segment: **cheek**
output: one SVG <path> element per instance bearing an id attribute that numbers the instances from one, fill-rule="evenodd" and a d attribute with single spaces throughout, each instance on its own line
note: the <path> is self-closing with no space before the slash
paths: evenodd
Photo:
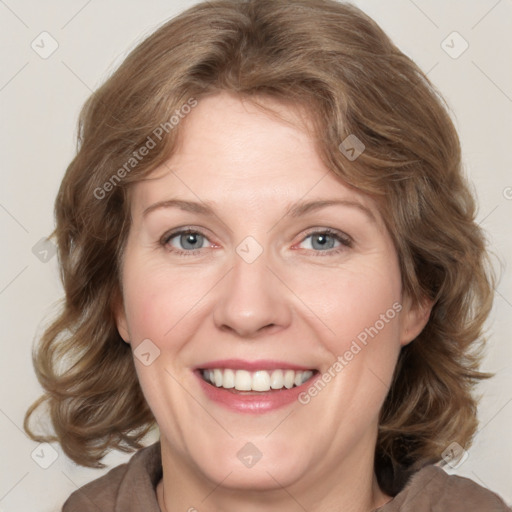
<path id="1" fill-rule="evenodd" d="M 389 265 L 385 268 L 380 264 L 362 266 L 350 272 L 333 272 L 323 278 L 317 275 L 316 283 L 320 286 L 302 290 L 304 301 L 319 317 L 311 322 L 312 329 L 326 334 L 318 337 L 328 353 L 326 365 L 320 370 L 327 390 L 325 395 L 337 406 L 332 408 L 342 412 L 348 417 L 354 418 L 355 429 L 351 434 L 356 435 L 358 429 L 375 422 L 390 385 L 400 350 L 401 314 L 401 283 L 398 265 Z M 322 414 L 323 399 L 315 400 L 319 390 L 310 388 L 301 399 L 303 404 L 311 401 L 314 413 Z M 333 412 L 332 423 L 336 423 L 336 412 Z"/>
<path id="2" fill-rule="evenodd" d="M 362 343 L 368 338 L 372 339 L 378 335 L 380 339 L 398 339 L 400 328 L 399 312 L 401 308 L 401 281 L 398 263 L 391 258 L 386 259 L 390 263 L 384 266 L 384 257 L 372 263 L 335 270 L 316 272 L 307 281 L 296 279 L 297 294 L 323 325 L 326 332 L 330 350 L 337 353 L 348 349 L 352 340 L 359 338 Z"/>
<path id="3" fill-rule="evenodd" d="M 126 261 L 125 266 L 123 287 L 125 308 L 130 334 L 135 342 L 148 338 L 152 340 L 158 345 L 170 336 L 171 332 L 181 331 L 184 325 L 189 323 L 200 308 L 201 301 L 207 294 L 213 278 L 209 273 L 201 273 L 200 279 L 197 270 L 186 268 L 172 271 L 165 263 L 154 264 L 134 258 Z"/>

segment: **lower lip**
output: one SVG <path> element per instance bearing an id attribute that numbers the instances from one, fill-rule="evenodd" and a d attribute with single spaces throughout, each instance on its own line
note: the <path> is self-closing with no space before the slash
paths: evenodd
<path id="1" fill-rule="evenodd" d="M 258 392 L 258 394 L 250 394 L 242 392 L 236 392 L 209 384 L 202 377 L 198 369 L 195 373 L 206 396 L 211 400 L 233 411 L 247 413 L 262 413 L 272 411 L 281 408 L 298 401 L 298 396 L 313 384 L 320 374 L 315 375 L 303 384 L 292 388 L 266 392 Z"/>

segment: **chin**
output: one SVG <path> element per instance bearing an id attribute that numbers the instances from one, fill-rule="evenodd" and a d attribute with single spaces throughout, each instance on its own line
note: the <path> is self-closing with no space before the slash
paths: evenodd
<path id="1" fill-rule="evenodd" d="M 311 447 L 306 451 L 297 449 L 297 439 L 290 443 L 286 443 L 277 436 L 272 440 L 254 436 L 252 441 L 247 436 L 243 436 L 243 440 L 236 435 L 233 439 L 225 440 L 221 442 L 211 438 L 195 443 L 188 454 L 189 459 L 195 468 L 203 477 L 217 485 L 222 482 L 223 488 L 235 490 L 251 490 L 260 491 L 280 489 L 284 486 L 292 485 L 303 478 L 311 469 L 311 461 L 310 457 L 303 458 L 305 453 L 311 453 Z"/>
<path id="2" fill-rule="evenodd" d="M 207 478 L 217 484 L 221 482 L 223 488 L 232 490 L 249 491 L 263 491 L 280 490 L 284 487 L 292 485 L 301 479 L 308 470 L 307 465 L 303 465 L 293 458 L 289 456 L 284 460 L 278 460 L 281 458 L 269 456 L 264 462 L 262 457 L 253 467 L 246 467 L 241 464 L 233 464 L 231 458 L 225 460 L 209 461 L 199 461 L 199 467 Z"/>

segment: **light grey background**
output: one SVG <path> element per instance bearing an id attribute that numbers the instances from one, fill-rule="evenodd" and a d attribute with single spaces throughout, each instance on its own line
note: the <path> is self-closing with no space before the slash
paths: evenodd
<path id="1" fill-rule="evenodd" d="M 106 1 L 92 0 L 0 0 L 0 46 L 3 60 L 0 68 L 1 152 L 0 228 L 2 235 L 2 264 L 0 268 L 1 347 L 0 368 L 0 512 L 27 510 L 38 512 L 57 511 L 71 491 L 106 472 L 78 467 L 63 455 L 58 445 L 41 447 L 27 438 L 21 428 L 25 408 L 41 393 L 30 362 L 31 346 L 62 294 L 55 257 L 36 244 L 53 230 L 53 203 L 61 178 L 74 152 L 77 116 L 82 103 L 141 39 L 170 17 L 197 2 L 189 0 Z M 479 221 L 487 231 L 492 249 L 501 262 L 501 280 L 496 289 L 495 306 L 488 325 L 489 342 L 483 370 L 497 372 L 496 377 L 479 388 L 483 395 L 479 412 L 481 425 L 466 462 L 452 472 L 466 476 L 502 495 L 510 505 L 512 501 L 512 342 L 512 281 L 509 263 L 512 259 L 511 221 L 512 217 L 512 77 L 510 65 L 512 53 L 512 0 L 361 0 L 354 2 L 377 21 L 400 48 L 420 65 L 448 100 L 462 141 L 466 170 L 474 184 L 480 202 Z M 105 461 L 113 466 L 127 459 L 128 455 L 113 453 Z M 59 44 L 55 52 L 47 57 L 53 39 Z M 52 37 L 39 35 L 46 30 Z M 460 55 L 467 41 L 468 49 Z M 39 466 L 51 464 L 46 470 Z"/>

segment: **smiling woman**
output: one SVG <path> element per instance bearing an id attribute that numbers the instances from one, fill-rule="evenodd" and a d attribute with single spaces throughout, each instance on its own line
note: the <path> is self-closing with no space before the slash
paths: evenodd
<path id="1" fill-rule="evenodd" d="M 438 95 L 419 68 L 399 51 L 373 21 L 353 6 L 326 0 L 223 0 L 201 3 L 164 25 L 135 49 L 107 82 L 87 102 L 81 116 L 80 147 L 63 180 L 56 202 L 56 235 L 66 299 L 62 314 L 45 333 L 35 356 L 36 373 L 47 393 L 26 413 L 25 429 L 36 440 L 58 440 L 71 460 L 96 467 L 109 449 L 141 449 L 130 461 L 71 495 L 62 510 L 142 511 L 297 510 L 404 511 L 505 511 L 507 507 L 497 495 L 469 480 L 444 473 L 438 463 L 469 447 L 477 426 L 474 384 L 490 375 L 477 371 L 483 342 L 480 331 L 491 307 L 492 285 L 483 235 L 474 220 L 475 206 L 462 175 L 458 137 Z M 48 405 L 56 436 L 39 435 L 30 430 L 29 417 L 42 402 Z M 161 441 L 143 449 L 141 439 L 156 422 Z M 119 174 L 134 157 L 136 164 Z"/>

